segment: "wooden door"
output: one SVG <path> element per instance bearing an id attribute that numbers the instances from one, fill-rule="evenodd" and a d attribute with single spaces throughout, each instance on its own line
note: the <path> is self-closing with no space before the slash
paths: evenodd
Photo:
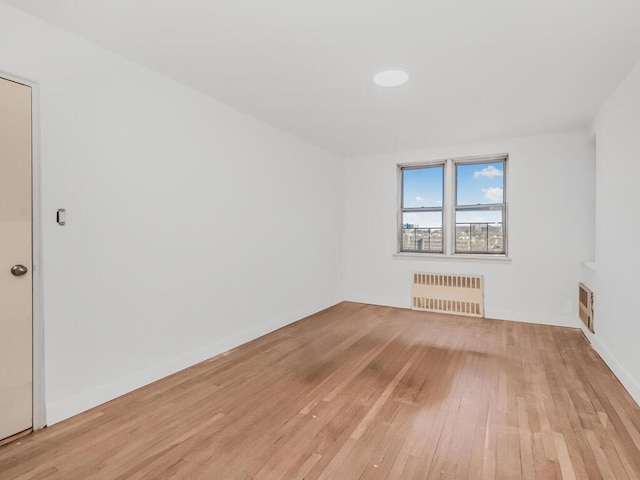
<path id="1" fill-rule="evenodd" d="M 32 295 L 32 164 L 31 87 L 0 78 L 0 440 L 30 429 L 32 425 Z"/>

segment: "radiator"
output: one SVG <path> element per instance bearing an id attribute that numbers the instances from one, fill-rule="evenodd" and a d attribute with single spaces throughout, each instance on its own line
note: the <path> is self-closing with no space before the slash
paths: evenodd
<path id="1" fill-rule="evenodd" d="M 579 316 L 582 321 L 589 330 L 594 334 L 593 315 L 593 292 L 587 287 L 583 283 L 579 283 L 578 289 L 579 297 Z"/>
<path id="2" fill-rule="evenodd" d="M 412 289 L 412 309 L 417 310 L 478 317 L 484 317 L 483 284 L 483 276 L 478 276 L 424 273 L 414 273 Z"/>

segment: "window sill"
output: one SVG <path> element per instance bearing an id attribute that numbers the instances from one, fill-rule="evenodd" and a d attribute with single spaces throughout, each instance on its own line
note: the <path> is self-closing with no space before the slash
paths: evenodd
<path id="1" fill-rule="evenodd" d="M 508 263 L 512 262 L 512 258 L 502 255 L 491 255 L 475 254 L 467 255 L 461 254 L 451 255 L 428 253 L 399 252 L 392 255 L 394 259 L 417 260 L 415 259 L 424 260 L 449 261 L 478 261 L 485 262 Z"/>
<path id="2" fill-rule="evenodd" d="M 595 261 L 583 261 L 582 264 L 585 267 L 595 272 L 596 270 L 596 265 Z"/>

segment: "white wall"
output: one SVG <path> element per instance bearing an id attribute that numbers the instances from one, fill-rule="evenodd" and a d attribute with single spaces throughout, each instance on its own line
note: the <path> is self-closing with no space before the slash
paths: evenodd
<path id="1" fill-rule="evenodd" d="M 593 257 L 593 161 L 589 156 L 586 136 L 580 133 L 517 139 L 478 144 L 437 148 L 389 155 L 349 158 L 345 165 L 345 200 L 346 204 L 344 258 L 345 299 L 349 300 L 402 307 L 410 307 L 411 273 L 415 271 L 445 273 L 482 274 L 485 278 L 485 304 L 487 317 L 558 325 L 577 326 L 577 286 L 581 273 L 581 261 Z M 397 247 L 397 164 L 496 153 L 509 153 L 507 188 L 509 216 L 508 233 L 510 262 L 447 259 L 437 260 L 393 257 Z M 565 312 L 565 302 L 570 302 L 572 312 Z"/>
<path id="2" fill-rule="evenodd" d="M 638 344 L 640 340 L 640 324 L 638 310 L 638 292 L 640 288 L 640 257 L 637 250 L 640 245 L 640 220 L 636 209 L 640 204 L 637 194 L 640 176 L 640 161 L 638 157 L 640 149 L 640 63 L 604 104 L 596 120 L 596 163 L 597 167 L 596 200 L 596 268 L 594 292 L 594 312 L 595 335 L 590 335 L 592 343 L 636 400 L 640 403 L 640 356 Z"/>
<path id="3" fill-rule="evenodd" d="M 40 103 L 45 346 L 47 419 L 50 424 L 341 301 L 341 206 L 338 158 L 170 80 L 0 3 L 0 71 L 38 83 Z M 57 208 L 67 208 L 67 227 L 54 223 Z"/>

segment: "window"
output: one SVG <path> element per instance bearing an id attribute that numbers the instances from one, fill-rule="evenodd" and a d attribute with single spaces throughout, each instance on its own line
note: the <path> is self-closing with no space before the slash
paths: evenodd
<path id="1" fill-rule="evenodd" d="M 404 251 L 419 251 L 439 253 L 443 253 L 443 219 L 444 165 L 433 165 L 423 167 L 402 169 L 403 194 L 402 199 L 402 243 Z"/>
<path id="2" fill-rule="evenodd" d="M 467 159 L 452 159 L 428 164 L 400 166 L 401 183 L 400 216 L 400 251 L 425 253 L 506 255 L 506 201 L 505 192 L 507 155 Z"/>

